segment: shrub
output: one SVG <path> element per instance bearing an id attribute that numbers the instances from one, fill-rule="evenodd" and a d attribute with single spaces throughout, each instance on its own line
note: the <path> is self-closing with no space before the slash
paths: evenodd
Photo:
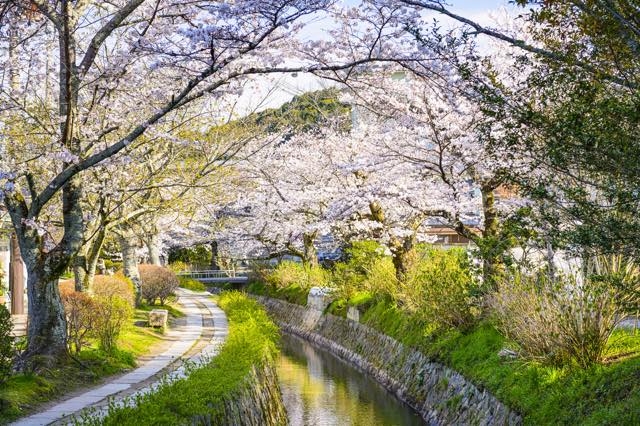
<path id="1" fill-rule="evenodd" d="M 168 265 L 168 268 L 174 272 L 177 273 L 185 271 L 189 269 L 189 267 L 185 262 L 181 261 L 175 261 Z"/>
<path id="2" fill-rule="evenodd" d="M 173 295 L 179 284 L 176 274 L 172 271 L 163 267 L 155 265 L 140 265 L 139 269 L 141 280 L 141 289 L 142 297 L 150 304 L 154 304 L 158 298 L 163 305 L 169 296 Z"/>
<path id="3" fill-rule="evenodd" d="M 75 291 L 75 284 L 74 280 L 60 280 L 59 283 L 59 290 L 61 294 L 64 292 L 71 292 Z"/>
<path id="4" fill-rule="evenodd" d="M 15 352 L 13 344 L 13 338 L 10 333 L 13 327 L 9 310 L 4 305 L 0 305 L 0 384 L 5 382 L 10 377 L 12 369 L 13 359 L 15 355 Z"/>
<path id="5" fill-rule="evenodd" d="M 330 272 L 321 267 L 308 267 L 296 262 L 288 261 L 284 261 L 279 264 L 266 275 L 266 280 L 268 284 L 278 288 L 284 288 L 294 286 L 298 286 L 304 289 L 308 289 L 312 287 L 326 287 L 330 286 L 331 280 L 331 276 Z"/>
<path id="6" fill-rule="evenodd" d="M 133 309 L 129 300 L 123 299 L 120 295 L 104 296 L 96 296 L 94 297 L 95 303 L 95 334 L 98 339 L 101 349 L 108 353 L 113 353 L 116 348 L 117 340 L 121 332 L 127 321 L 133 315 Z"/>
<path id="7" fill-rule="evenodd" d="M 168 260 L 170 264 L 172 264 L 179 261 L 198 269 L 207 268 L 211 265 L 211 258 L 212 254 L 210 245 L 199 244 L 191 247 L 174 248 L 170 250 Z"/>
<path id="8" fill-rule="evenodd" d="M 91 288 L 91 292 L 98 297 L 110 297 L 117 296 L 128 302 L 131 306 L 135 306 L 135 292 L 133 283 L 120 272 L 113 275 L 99 275 L 95 277 Z"/>
<path id="9" fill-rule="evenodd" d="M 185 277 L 178 277 L 180 287 L 194 291 L 206 291 L 206 288 L 207 289 L 205 285 L 199 281 L 191 278 Z"/>
<path id="10" fill-rule="evenodd" d="M 96 316 L 96 304 L 92 297 L 87 293 L 77 292 L 63 287 L 61 290 L 61 297 L 64 307 L 67 326 L 67 341 L 69 352 L 74 351 L 78 354 L 84 346 L 87 346 L 87 341 L 94 329 Z"/>
<path id="11" fill-rule="evenodd" d="M 388 257 L 378 259 L 370 265 L 369 269 L 366 274 L 361 288 L 371 293 L 381 296 L 387 296 L 396 297 L 398 289 L 398 284 L 392 259 Z M 349 295 L 352 297 L 358 292 Z"/>
<path id="12" fill-rule="evenodd" d="M 587 367 L 603 360 L 607 343 L 620 320 L 624 318 L 624 307 L 619 303 L 620 297 L 618 288 L 609 280 L 602 277 L 588 277 L 582 284 L 574 277 L 562 277 L 551 280 L 545 273 L 532 276 L 515 275 L 512 282 L 502 282 L 497 292 L 490 299 L 500 332 L 518 344 L 525 357 L 556 365 L 565 365 L 575 363 L 581 367 Z"/>
<path id="13" fill-rule="evenodd" d="M 419 318 L 439 328 L 466 328 L 474 323 L 479 310 L 474 296 L 477 292 L 477 286 L 472 276 L 470 263 L 464 250 L 460 249 L 452 249 L 446 250 L 429 247 L 418 252 L 422 256 L 408 275 L 408 280 L 400 285 L 396 298 L 404 308 L 415 314 Z"/>
<path id="14" fill-rule="evenodd" d="M 337 290 L 337 295 L 345 301 L 364 291 L 373 294 L 378 298 L 391 297 L 395 298 L 398 290 L 398 284 L 392 259 L 387 249 L 374 241 L 355 242 L 345 252 L 346 261 L 335 265 L 333 275 Z"/>
<path id="15" fill-rule="evenodd" d="M 105 268 L 108 270 L 114 271 L 118 271 L 122 269 L 122 262 L 120 261 L 114 261 L 110 259 L 105 259 L 104 262 Z"/>

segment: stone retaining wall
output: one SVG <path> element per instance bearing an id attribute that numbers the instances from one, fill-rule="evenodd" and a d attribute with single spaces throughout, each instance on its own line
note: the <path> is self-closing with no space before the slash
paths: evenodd
<path id="1" fill-rule="evenodd" d="M 261 297 L 257 297 L 281 329 L 310 341 L 351 363 L 374 378 L 386 388 L 419 412 L 429 425 L 518 425 L 522 423 L 520 416 L 508 408 L 485 390 L 481 390 L 455 371 L 441 364 L 433 362 L 420 352 L 405 346 L 394 339 L 360 323 L 331 315 L 324 315 L 319 311 L 292 304 L 279 300 Z"/>
<path id="2" fill-rule="evenodd" d="M 218 410 L 211 410 L 219 414 L 203 418 L 194 418 L 192 424 L 260 426 L 279 426 L 288 424 L 288 418 L 282 399 L 275 367 L 272 361 L 266 361 L 260 365 L 254 366 L 240 389 L 234 392 L 222 402 Z"/>

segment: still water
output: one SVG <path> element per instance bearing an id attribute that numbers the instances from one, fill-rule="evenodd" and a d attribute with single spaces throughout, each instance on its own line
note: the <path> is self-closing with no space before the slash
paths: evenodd
<path id="1" fill-rule="evenodd" d="M 303 425 L 314 426 L 350 425 L 365 426 L 388 425 L 424 425 L 417 413 L 396 398 L 376 382 L 330 353 L 294 336 L 283 334 L 281 353 L 277 367 L 284 403 L 288 412 L 291 426 Z"/>

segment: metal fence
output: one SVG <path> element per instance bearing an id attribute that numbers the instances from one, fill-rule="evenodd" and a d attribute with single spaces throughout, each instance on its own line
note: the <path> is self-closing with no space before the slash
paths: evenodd
<path id="1" fill-rule="evenodd" d="M 178 276 L 185 277 L 197 280 L 218 280 L 222 281 L 229 278 L 236 279 L 245 279 L 248 277 L 249 271 L 223 270 L 206 270 L 202 271 L 184 271 L 177 274 Z"/>

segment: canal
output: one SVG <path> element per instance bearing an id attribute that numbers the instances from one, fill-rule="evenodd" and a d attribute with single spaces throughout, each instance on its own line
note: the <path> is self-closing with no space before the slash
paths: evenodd
<path id="1" fill-rule="evenodd" d="M 417 413 L 386 390 L 374 380 L 330 353 L 294 336 L 283 334 L 281 352 L 277 365 L 279 379 L 285 406 L 289 415 L 290 425 L 333 426 L 420 425 L 425 424 Z"/>

